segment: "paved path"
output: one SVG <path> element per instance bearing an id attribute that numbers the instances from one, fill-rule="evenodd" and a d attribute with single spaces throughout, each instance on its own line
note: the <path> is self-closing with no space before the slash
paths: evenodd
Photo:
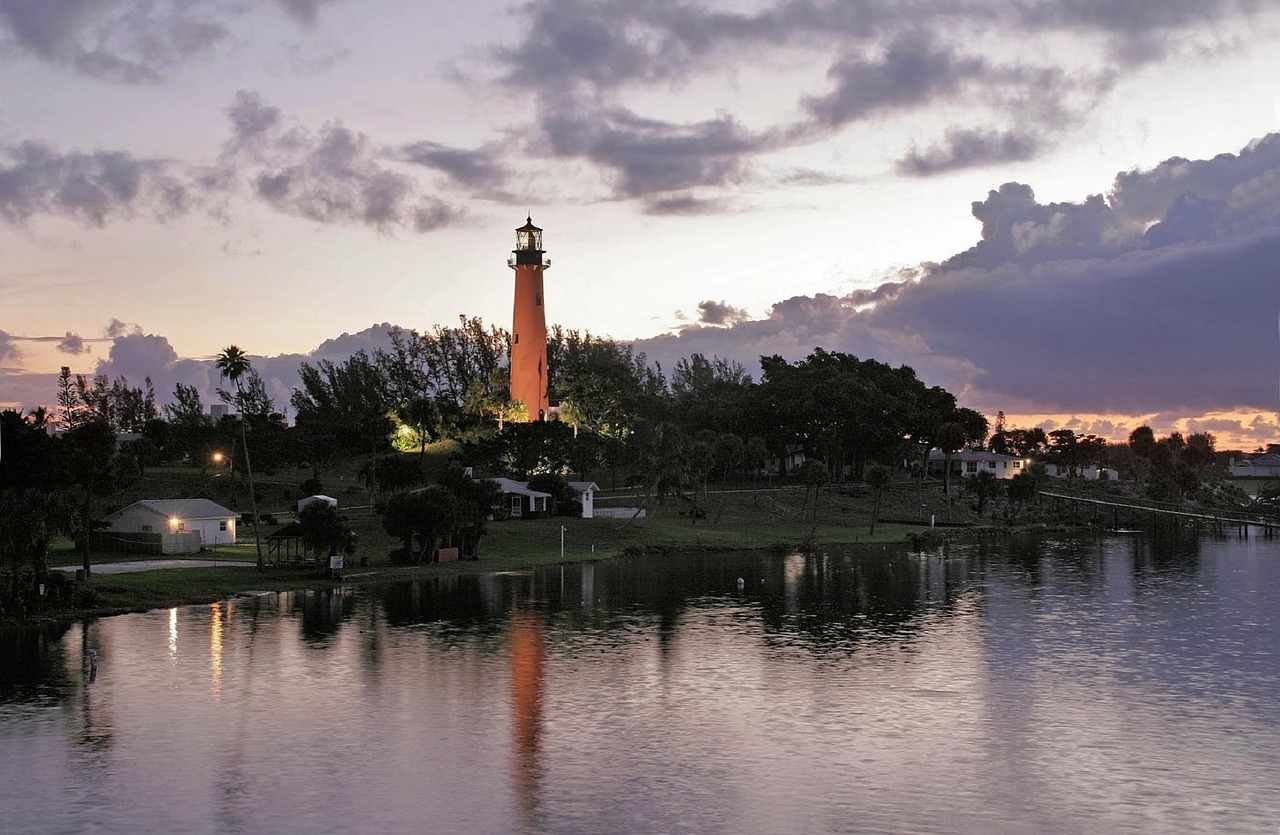
<path id="1" fill-rule="evenodd" d="M 210 567 L 240 567 L 255 568 L 254 562 L 245 562 L 225 560 L 218 561 L 205 559 L 170 559 L 166 560 L 152 560 L 91 564 L 91 574 L 114 574 L 177 568 Z M 55 570 L 74 572 L 83 566 L 56 566 Z"/>

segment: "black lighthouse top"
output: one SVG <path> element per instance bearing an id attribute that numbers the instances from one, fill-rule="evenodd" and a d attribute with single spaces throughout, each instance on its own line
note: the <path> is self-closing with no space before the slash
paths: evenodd
<path id="1" fill-rule="evenodd" d="M 542 248 L 542 229 L 532 224 L 531 215 L 524 226 L 515 230 L 517 234 L 517 247 L 513 252 L 516 264 L 531 264 L 544 266 L 542 256 L 544 252 Z"/>

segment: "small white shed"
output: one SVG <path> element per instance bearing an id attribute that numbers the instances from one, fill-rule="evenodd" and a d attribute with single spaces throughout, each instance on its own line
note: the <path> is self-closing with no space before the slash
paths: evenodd
<path id="1" fill-rule="evenodd" d="M 336 507 L 338 503 L 337 499 L 326 495 L 319 494 L 299 499 L 296 508 L 299 514 L 307 506 L 317 502 L 321 502 L 327 504 L 331 507 Z"/>
<path id="2" fill-rule="evenodd" d="M 569 486 L 578 492 L 582 507 L 581 518 L 587 519 L 594 518 L 594 494 L 599 488 L 595 482 L 568 482 Z"/>

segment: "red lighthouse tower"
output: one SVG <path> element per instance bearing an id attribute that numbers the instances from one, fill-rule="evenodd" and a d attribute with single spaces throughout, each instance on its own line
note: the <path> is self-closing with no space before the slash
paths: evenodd
<path id="1" fill-rule="evenodd" d="M 547 334 L 544 303 L 543 272 L 550 267 L 550 260 L 543 257 L 542 230 L 533 225 L 530 216 L 525 225 L 517 230 L 517 246 L 507 264 L 515 271 L 514 302 L 510 369 L 511 399 L 522 401 L 526 408 L 529 421 L 546 419 L 549 413 L 547 377 Z"/>

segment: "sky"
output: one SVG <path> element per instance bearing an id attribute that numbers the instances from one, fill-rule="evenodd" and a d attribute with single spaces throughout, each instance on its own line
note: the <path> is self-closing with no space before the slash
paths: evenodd
<path id="1" fill-rule="evenodd" d="M 57 370 L 152 380 L 163 401 L 183 381 L 214 397 L 210 358 L 230 343 L 245 348 L 283 408 L 300 364 L 384 345 L 389 325 L 423 330 L 471 315 L 509 328 L 513 276 L 504 262 L 527 215 L 546 231 L 548 321 L 629 342 L 665 368 L 694 351 L 734 359 L 756 373 L 761 354 L 800 360 L 817 346 L 906 365 L 992 418 L 1002 409 L 1012 426 L 1066 427 L 1119 439 L 1144 422 L 1163 432 L 1213 431 L 1222 447 L 1250 449 L 1280 438 L 1280 0 L 564 0 L 438 4 L 393 0 L 0 0 L 0 408 L 53 404 Z"/>

